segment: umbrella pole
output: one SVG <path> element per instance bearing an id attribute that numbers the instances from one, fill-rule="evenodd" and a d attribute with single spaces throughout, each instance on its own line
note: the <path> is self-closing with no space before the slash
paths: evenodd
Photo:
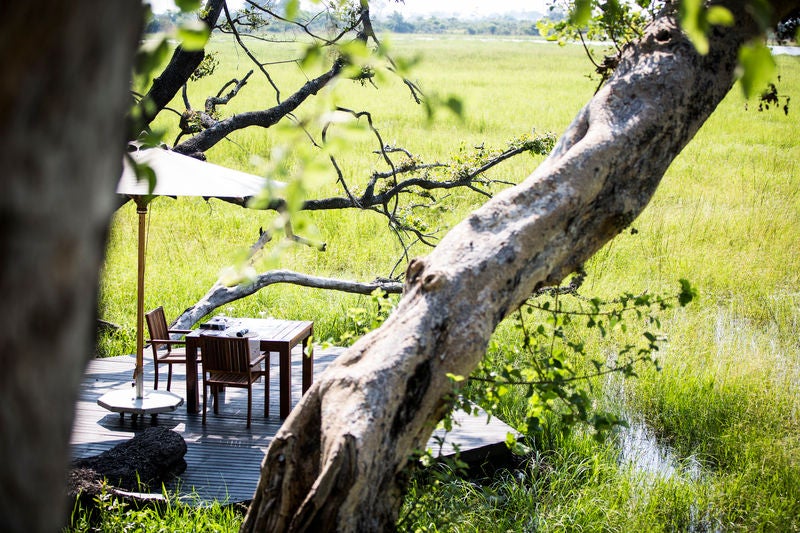
<path id="1" fill-rule="evenodd" d="M 138 416 L 151 415 L 173 411 L 179 406 L 183 404 L 183 398 L 168 391 L 150 391 L 145 399 L 143 377 L 143 359 L 144 341 L 143 337 L 144 309 L 144 283 L 145 263 L 146 223 L 147 205 L 150 199 L 137 196 L 132 196 L 137 205 L 138 223 L 137 307 L 136 332 L 137 351 L 134 378 L 136 392 L 133 398 L 127 388 L 123 389 L 110 391 L 98 398 L 97 403 L 102 407 L 121 414 L 130 413 L 134 419 Z"/>
<path id="2" fill-rule="evenodd" d="M 143 338 L 144 316 L 144 285 L 145 263 L 145 229 L 147 209 L 147 204 L 145 200 L 137 199 L 138 229 L 138 256 L 137 289 L 137 308 L 136 341 L 137 345 L 136 362 L 136 368 L 134 373 L 136 393 L 136 398 L 140 399 L 144 397 L 143 368 L 143 353 L 144 343 Z"/>

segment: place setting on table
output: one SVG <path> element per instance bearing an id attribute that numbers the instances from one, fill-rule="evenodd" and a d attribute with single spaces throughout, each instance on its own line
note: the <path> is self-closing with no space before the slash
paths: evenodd
<path id="1" fill-rule="evenodd" d="M 209 336 L 219 336 L 255 338 L 259 335 L 256 331 L 252 331 L 246 327 L 237 319 L 220 315 L 206 322 L 199 324 L 199 330 L 202 332 L 201 335 Z"/>
<path id="2" fill-rule="evenodd" d="M 302 361 L 302 393 L 306 392 L 313 380 L 313 354 L 310 343 L 313 333 L 313 321 L 301 321 L 270 318 L 235 318 L 223 315 L 218 315 L 205 322 L 201 323 L 197 329 L 186 335 L 186 397 L 187 413 L 199 413 L 198 362 L 202 336 L 220 336 L 251 339 L 251 342 L 258 342 L 258 350 L 279 353 L 280 418 L 286 418 L 291 410 L 291 363 L 292 349 L 299 344 L 303 345 L 300 353 Z"/>

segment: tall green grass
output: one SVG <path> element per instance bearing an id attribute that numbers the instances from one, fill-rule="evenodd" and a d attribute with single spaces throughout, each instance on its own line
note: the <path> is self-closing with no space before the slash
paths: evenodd
<path id="1" fill-rule="evenodd" d="M 625 232 L 608 244 L 588 264 L 583 294 L 608 298 L 623 291 L 660 293 L 677 288 L 678 278 L 689 278 L 701 295 L 690 307 L 667 312 L 661 323 L 669 340 L 659 356 L 662 371 L 643 369 L 638 379 L 597 381 L 597 404 L 619 410 L 650 428 L 658 445 L 680 468 L 670 476 L 654 475 L 620 461 L 615 441 L 598 444 L 581 430 L 561 437 L 556 426 L 525 467 L 482 484 L 463 481 L 411 487 L 406 525 L 412 529 L 436 531 L 677 530 L 757 530 L 790 531 L 800 529 L 800 194 L 800 133 L 796 110 L 757 112 L 736 87 L 670 168 L 650 205 L 633 225 L 638 232 Z M 596 81 L 586 78 L 591 69 L 578 47 L 464 38 L 397 39 L 393 42 L 396 53 L 425 56 L 413 74 L 425 91 L 462 96 L 465 103 L 465 120 L 441 112 L 430 126 L 399 80 L 383 80 L 381 90 L 344 81 L 320 96 L 352 108 L 370 110 L 386 142 L 404 147 L 428 160 L 446 160 L 454 153 L 483 143 L 493 147 L 530 130 L 562 132 L 594 90 Z M 270 224 L 274 214 L 246 211 L 217 201 L 157 199 L 151 205 L 145 307 L 163 305 L 171 318 L 200 298 L 222 270 Z M 373 213 L 309 213 L 328 249 L 324 254 L 300 246 L 283 255 L 278 266 L 312 274 L 367 280 L 388 273 L 400 251 L 384 219 Z M 103 337 L 100 352 L 110 355 L 132 352 L 135 278 L 135 212 L 128 204 L 114 218 L 101 285 L 100 316 L 124 327 L 116 337 Z M 341 335 L 347 308 L 363 304 L 362 297 L 291 287 L 271 287 L 222 311 L 235 315 L 314 319 L 318 338 Z M 210 161 L 256 173 L 264 172 L 252 155 L 268 156 L 276 138 L 268 129 L 238 133 L 209 152 Z M 189 90 L 196 107 L 229 78 L 242 76 L 251 66 L 227 42 L 214 41 L 222 61 L 217 77 Z M 354 153 L 341 158 L 348 180 L 355 183 L 380 165 L 371 139 L 353 140 Z M 482 197 L 462 194 L 446 199 L 447 211 L 421 215 L 446 229 L 483 201 Z M 257 74 L 226 112 L 268 106 L 275 100 Z M 796 101 L 800 85 L 800 58 L 778 57 L 781 91 Z M 492 172 L 494 178 L 517 182 L 529 174 L 540 160 L 522 156 Z M 511 394 L 499 411 L 512 425 L 524 419 L 524 397 Z M 586 334 L 590 352 L 610 355 L 625 339 L 601 342 Z M 298 85 L 307 78 L 294 64 L 276 70 L 276 76 Z M 519 342 L 510 326 L 502 324 L 495 336 L 500 346 Z M 287 57 L 291 50 L 269 45 L 276 59 Z M 335 192 L 333 173 L 319 194 Z"/>
<path id="2" fill-rule="evenodd" d="M 426 90 L 444 95 L 454 93 L 465 101 L 465 121 L 441 112 L 432 127 L 428 125 L 423 107 L 415 104 L 402 81 L 388 77 L 379 90 L 353 82 L 340 82 L 333 91 L 325 91 L 318 99 L 336 99 L 337 104 L 371 112 L 386 143 L 404 147 L 428 161 L 446 161 L 463 150 L 485 143 L 487 147 L 502 147 L 506 141 L 535 129 L 540 132 L 563 130 L 593 89 L 593 82 L 582 77 L 584 64 L 575 51 L 527 41 L 521 51 L 519 43 L 497 42 L 487 46 L 475 40 L 466 50 L 458 41 L 397 42 L 397 53 L 412 56 L 423 53 L 426 58 L 414 72 L 415 80 Z M 157 198 L 150 206 L 145 308 L 163 305 L 171 318 L 201 297 L 222 269 L 233 262 L 275 218 L 273 213 L 246 211 L 216 200 Z M 326 253 L 295 246 L 277 266 L 311 273 L 366 281 L 388 273 L 402 253 L 385 219 L 376 213 L 349 211 L 342 213 L 311 213 L 307 215 L 329 247 Z M 114 354 L 132 350 L 130 329 L 134 323 L 136 209 L 129 203 L 118 211 L 112 229 L 101 287 L 100 316 L 127 328 L 113 340 L 104 339 L 101 353 Z M 287 318 L 314 317 L 317 335 L 337 334 L 338 317 L 359 298 L 304 289 L 275 287 L 231 306 L 230 314 L 266 313 Z M 252 156 L 269 157 L 275 136 L 271 131 L 252 128 L 209 150 L 209 161 L 260 174 L 265 170 Z M 213 47 L 220 55 L 220 70 L 213 79 L 205 79 L 188 91 L 194 107 L 202 107 L 204 95 L 215 93 L 228 79 L 242 77 L 252 66 L 227 42 L 214 42 Z M 373 138 L 360 138 L 340 160 L 349 184 L 363 183 L 374 169 L 384 169 L 374 151 L 378 146 Z M 432 227 L 446 230 L 485 199 L 482 195 L 449 194 L 444 200 L 446 210 L 419 214 L 430 218 Z M 225 114 L 274 105 L 274 97 L 265 81 L 256 73 Z M 522 155 L 490 173 L 493 178 L 518 182 L 530 173 L 541 159 Z M 283 65 L 276 71 L 290 88 L 303 83 L 312 73 L 303 74 L 296 65 Z M 293 45 L 262 46 L 277 60 L 292 57 Z M 333 171 L 318 195 L 338 194 Z M 520 99 L 520 94 L 549 85 L 545 94 Z M 486 73 L 475 76 L 476 64 L 485 65 Z M 425 247 L 415 246 L 411 253 L 426 254 Z M 166 139 L 173 139 L 176 131 L 173 123 Z M 574 72 L 574 82 L 566 83 L 568 72 Z M 179 109 L 182 105 L 178 97 L 172 106 Z M 156 126 L 168 127 L 166 118 Z M 515 58 L 523 63 L 514 69 Z"/>
<path id="3" fill-rule="evenodd" d="M 135 531 L 139 533 L 183 532 L 190 533 L 221 533 L 237 531 L 243 519 L 244 508 L 237 505 L 227 505 L 181 500 L 175 495 L 164 492 L 164 500 L 148 505 L 135 506 L 107 493 L 97 495 L 91 505 L 76 503 L 72 511 L 69 524 L 63 529 L 61 533 L 117 533 L 125 531 Z"/>

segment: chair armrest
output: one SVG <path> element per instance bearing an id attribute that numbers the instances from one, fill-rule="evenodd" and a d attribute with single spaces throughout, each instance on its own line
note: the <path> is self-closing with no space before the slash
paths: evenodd
<path id="1" fill-rule="evenodd" d="M 262 351 L 259 356 L 254 359 L 250 359 L 250 365 L 251 367 L 261 363 L 261 362 L 265 360 L 268 352 L 264 351 Z"/>
<path id="2" fill-rule="evenodd" d="M 188 334 L 192 332 L 194 330 L 188 329 L 170 329 L 169 328 L 168 333 L 183 334 Z"/>
<path id="3" fill-rule="evenodd" d="M 180 345 L 185 344 L 185 340 L 162 339 L 149 339 L 148 344 L 156 343 L 160 344 L 175 345 Z"/>

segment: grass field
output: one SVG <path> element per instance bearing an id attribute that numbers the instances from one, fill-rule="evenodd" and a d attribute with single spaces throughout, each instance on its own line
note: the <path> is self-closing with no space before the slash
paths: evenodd
<path id="1" fill-rule="evenodd" d="M 482 484 L 460 481 L 412 486 L 404 527 L 432 531 L 509 531 L 608 530 L 613 531 L 800 530 L 800 143 L 796 109 L 759 112 L 743 100 L 737 86 L 671 167 L 650 205 L 633 226 L 639 231 L 620 234 L 590 261 L 583 294 L 609 298 L 623 291 L 656 293 L 677 289 L 677 279 L 688 278 L 701 296 L 687 308 L 666 312 L 661 325 L 669 340 L 660 354 L 661 372 L 645 368 L 638 379 L 598 381 L 596 402 L 624 413 L 633 423 L 615 439 L 597 444 L 585 430 L 563 435 L 555 425 L 547 430 L 526 467 Z M 386 142 L 406 148 L 428 160 L 448 160 L 462 147 L 497 146 L 532 129 L 560 134 L 593 92 L 596 82 L 586 77 L 592 68 L 576 46 L 559 47 L 527 41 L 446 38 L 402 40 L 393 40 L 395 53 L 425 56 L 413 73 L 426 92 L 463 97 L 465 121 L 441 112 L 430 127 L 400 82 L 387 79 L 379 90 L 345 81 L 319 99 L 370 111 Z M 200 298 L 224 268 L 270 224 L 274 214 L 247 211 L 215 201 L 161 199 L 152 202 L 149 231 L 146 309 L 162 304 L 171 318 Z M 298 247 L 283 253 L 278 266 L 312 274 L 367 280 L 388 273 L 401 251 L 383 219 L 373 213 L 346 212 L 308 215 L 328 249 L 324 254 Z M 126 204 L 114 218 L 101 285 L 100 317 L 124 326 L 118 335 L 101 339 L 100 352 L 109 355 L 133 352 L 135 269 L 135 208 Z M 299 288 L 274 286 L 223 310 L 230 314 L 312 319 L 319 338 L 341 334 L 347 308 L 365 304 L 365 298 Z M 276 140 L 269 130 L 239 133 L 207 153 L 210 161 L 255 173 L 264 171 L 251 155 L 268 155 Z M 250 68 L 245 57 L 217 41 L 222 71 L 189 92 L 201 108 L 203 95 Z M 352 140 L 353 153 L 341 159 L 349 180 L 356 182 L 380 164 L 368 139 Z M 422 214 L 446 230 L 482 201 L 480 196 L 460 194 L 446 200 L 446 211 Z M 256 76 L 227 112 L 269 106 L 275 99 Z M 800 58 L 779 56 L 780 90 L 796 102 L 800 84 Z M 519 182 L 533 170 L 541 159 L 521 156 L 491 172 L 493 178 Z M 512 396 L 500 409 L 512 426 L 523 419 L 525 406 L 519 396 Z M 589 349 L 606 355 L 625 339 L 597 342 L 586 332 Z M 306 79 L 295 65 L 278 68 L 276 76 L 297 84 Z M 511 328 L 503 324 L 496 335 L 500 347 L 518 342 Z M 323 195 L 335 191 L 333 177 L 319 188 Z M 275 60 L 290 53 L 273 45 Z"/>

